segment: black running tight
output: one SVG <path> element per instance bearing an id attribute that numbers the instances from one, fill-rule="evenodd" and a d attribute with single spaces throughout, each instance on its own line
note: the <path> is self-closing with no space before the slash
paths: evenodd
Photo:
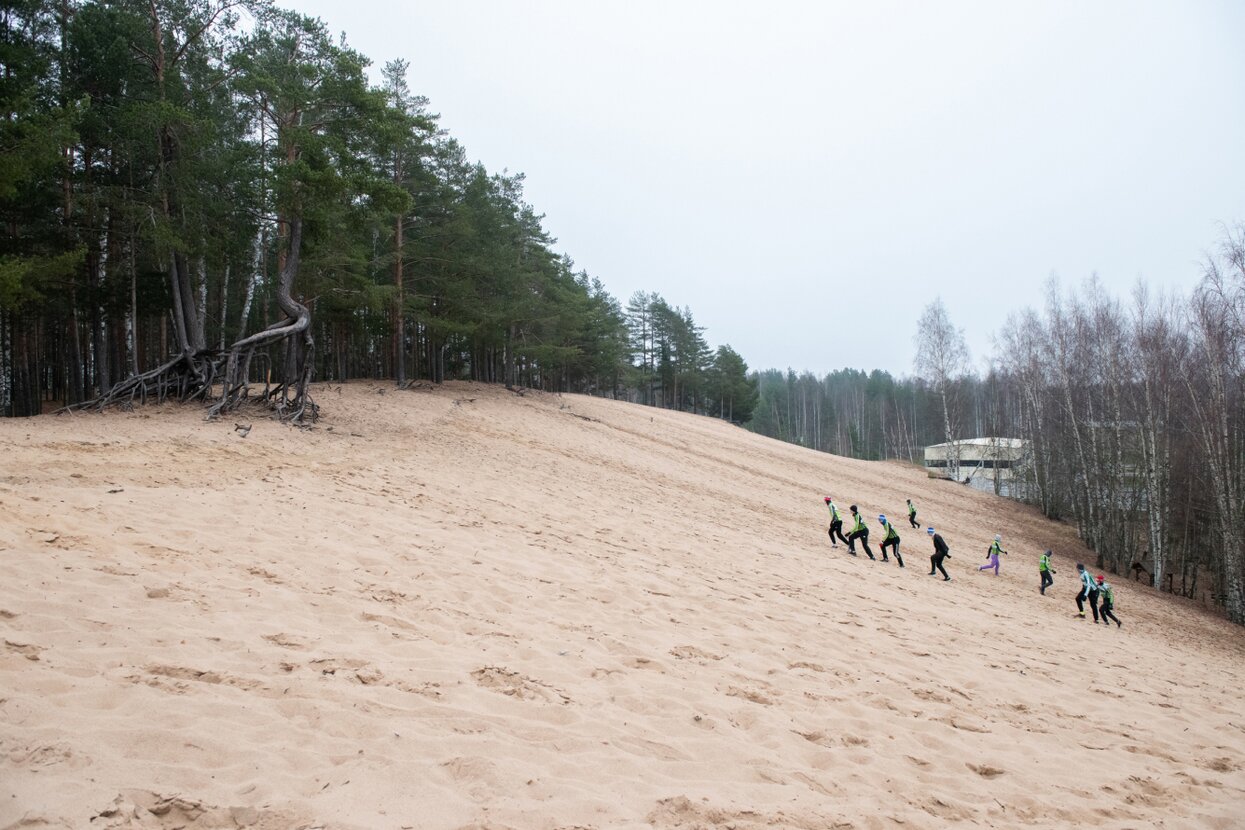
<path id="1" fill-rule="evenodd" d="M 856 540 L 860 539 L 863 547 L 866 553 L 871 559 L 875 558 L 873 553 L 869 545 L 868 540 L 869 530 L 860 530 L 851 533 L 848 537 L 849 550 L 854 550 Z"/>

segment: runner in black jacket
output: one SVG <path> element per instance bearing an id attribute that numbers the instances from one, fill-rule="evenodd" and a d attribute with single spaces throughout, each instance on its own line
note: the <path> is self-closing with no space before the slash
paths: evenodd
<path id="1" fill-rule="evenodd" d="M 951 577 L 947 573 L 943 565 L 943 560 L 950 557 L 949 549 L 941 535 L 936 533 L 934 527 L 930 527 L 926 530 L 932 538 L 935 552 L 931 557 L 931 570 L 928 575 L 935 575 L 936 570 L 941 572 L 945 581 L 950 581 Z"/>

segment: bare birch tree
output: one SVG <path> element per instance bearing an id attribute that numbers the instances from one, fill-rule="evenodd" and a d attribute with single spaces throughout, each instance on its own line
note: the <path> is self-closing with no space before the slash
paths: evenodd
<path id="1" fill-rule="evenodd" d="M 1219 256 L 1208 259 L 1205 278 L 1192 299 L 1190 313 L 1194 343 L 1194 358 L 1185 376 L 1192 419 L 1202 450 L 1215 508 L 1215 520 L 1223 599 L 1229 619 L 1245 624 L 1245 432 L 1241 409 L 1245 407 L 1245 252 L 1245 229 L 1229 234 Z"/>
<path id="2" fill-rule="evenodd" d="M 961 417 L 957 384 L 969 369 L 969 353 L 963 333 L 953 325 L 940 297 L 925 308 L 918 323 L 918 331 L 915 338 L 917 350 L 915 362 L 916 369 L 930 384 L 940 399 L 945 437 L 948 447 L 948 475 L 958 482 L 960 474 L 960 455 L 958 442 Z"/>
<path id="3" fill-rule="evenodd" d="M 1136 391 L 1139 416 L 1142 458 L 1141 474 L 1146 492 L 1146 528 L 1153 581 L 1156 588 L 1161 589 L 1170 533 L 1170 503 L 1171 459 L 1173 426 L 1171 422 L 1179 382 L 1186 370 L 1187 339 L 1177 322 L 1175 303 L 1162 298 L 1156 304 L 1152 302 L 1144 285 L 1139 284 L 1134 292 L 1133 327 L 1135 341 L 1134 354 L 1137 376 Z"/>
<path id="4" fill-rule="evenodd" d="M 1054 451 L 1048 432 L 1052 421 L 1049 412 L 1050 373 L 1043 346 L 1048 336 L 1042 321 L 1034 311 L 1026 308 L 1021 314 L 1010 315 L 1000 336 L 1001 364 L 1019 390 L 1020 410 L 1017 433 L 1029 441 L 1030 468 L 1027 472 L 1032 489 L 1030 500 L 1037 504 L 1044 514 L 1052 518 L 1060 518 L 1063 505 L 1055 496 L 1058 488 L 1051 485 Z"/>

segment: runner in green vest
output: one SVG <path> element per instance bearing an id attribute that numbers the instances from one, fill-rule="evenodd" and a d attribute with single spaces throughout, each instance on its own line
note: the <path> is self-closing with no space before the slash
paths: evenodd
<path id="1" fill-rule="evenodd" d="M 1099 594 L 1101 601 L 1101 606 L 1099 610 L 1102 624 L 1109 627 L 1110 621 L 1114 621 L 1118 627 L 1122 627 L 1122 622 L 1113 614 L 1114 596 L 1112 587 L 1104 580 L 1104 576 L 1100 574 L 1096 579 Z"/>
<path id="2" fill-rule="evenodd" d="M 885 562 L 889 561 L 887 554 L 887 546 L 892 548 L 899 567 L 903 568 L 904 564 L 899 549 L 899 544 L 901 540 L 899 535 L 885 515 L 879 515 L 878 520 L 882 524 L 884 532 L 884 538 L 881 544 L 882 561 Z"/>
<path id="3" fill-rule="evenodd" d="M 1048 550 L 1040 557 L 1039 564 L 1039 572 L 1041 580 L 1040 589 L 1040 593 L 1044 595 L 1046 588 L 1053 584 L 1053 575 L 1057 572 L 1051 567 L 1050 558 L 1052 551 Z"/>
<path id="4" fill-rule="evenodd" d="M 828 533 L 831 539 L 832 546 L 837 548 L 836 535 L 839 540 L 843 541 L 845 545 L 851 545 L 843 535 L 842 530 L 842 519 L 838 510 L 831 497 L 827 496 L 824 499 L 826 505 L 830 512 L 831 521 Z"/>
<path id="5" fill-rule="evenodd" d="M 920 526 L 917 520 L 917 510 L 911 499 L 906 499 L 907 505 L 908 515 L 911 527 L 919 529 Z"/>
<path id="6" fill-rule="evenodd" d="M 868 542 L 869 531 L 863 519 L 863 516 L 859 513 L 856 505 L 850 505 L 850 512 L 854 521 L 851 532 L 848 536 L 848 552 L 855 557 L 856 553 L 854 547 L 855 540 L 860 537 L 862 544 L 866 553 L 871 560 L 875 559 Z"/>

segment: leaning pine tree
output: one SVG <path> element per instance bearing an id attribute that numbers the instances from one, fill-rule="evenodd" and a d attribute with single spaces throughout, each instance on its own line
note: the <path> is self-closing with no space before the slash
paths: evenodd
<path id="1" fill-rule="evenodd" d="M 305 224 L 311 214 L 315 220 L 341 205 L 347 184 L 346 169 L 357 144 L 359 125 L 369 123 L 380 96 L 368 90 L 363 71 L 366 61 L 354 51 L 332 44 L 322 21 L 278 9 L 267 16 L 240 51 L 238 89 L 254 101 L 256 115 L 276 139 L 274 179 L 279 240 L 276 302 L 284 317 L 260 331 L 233 343 L 226 356 L 221 394 L 209 411 L 209 418 L 242 406 L 249 398 L 252 361 L 258 350 L 281 346 L 285 352 L 273 384 L 266 382 L 260 400 L 271 405 L 282 419 L 297 423 L 315 419 L 318 411 L 308 392 L 314 361 L 314 344 L 309 306 L 294 297 L 294 288 L 302 260 Z"/>

